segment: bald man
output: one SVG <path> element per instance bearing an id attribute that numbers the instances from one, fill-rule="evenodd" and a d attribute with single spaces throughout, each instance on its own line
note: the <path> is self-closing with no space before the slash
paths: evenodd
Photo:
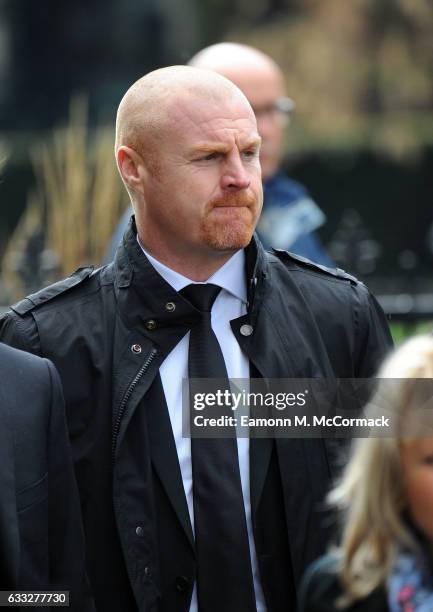
<path id="1" fill-rule="evenodd" d="M 273 59 L 257 49 L 246 45 L 235 43 L 218 43 L 205 48 L 190 59 L 189 65 L 199 68 L 215 71 L 229 79 L 241 89 L 249 101 L 255 114 L 259 133 L 262 139 L 260 158 L 264 191 L 264 210 L 258 225 L 258 235 L 267 249 L 271 247 L 286 249 L 325 266 L 334 267 L 334 264 L 326 252 L 316 231 L 325 221 L 325 215 L 301 184 L 286 176 L 280 168 L 283 152 L 283 142 L 284 132 L 294 107 L 293 101 L 286 96 L 283 72 Z M 132 210 L 128 209 L 124 214 L 113 236 L 106 258 L 108 263 L 112 260 L 129 221 Z"/>
<path id="2" fill-rule="evenodd" d="M 73 452 L 87 543 L 87 566 L 98 609 L 102 612 L 156 611 L 161 612 L 285 612 L 295 609 L 298 584 L 306 565 L 325 550 L 328 534 L 320 519 L 320 505 L 332 475 L 331 446 L 327 440 L 251 439 L 237 436 L 232 424 L 228 426 L 224 437 L 189 437 L 182 429 L 182 379 L 205 378 L 227 390 L 228 378 L 370 377 L 391 342 L 383 314 L 364 286 L 343 272 L 326 270 L 280 250 L 269 255 L 253 233 L 262 207 L 260 139 L 254 114 L 244 94 L 232 82 L 217 73 L 179 65 L 152 72 L 133 84 L 119 104 L 116 128 L 116 161 L 135 212 L 112 264 L 97 270 L 81 268 L 74 275 L 15 304 L 0 322 L 0 337 L 8 343 L 50 358 L 58 368 L 64 387 L 69 431 Z M 188 401 L 183 413 L 188 423 Z"/>

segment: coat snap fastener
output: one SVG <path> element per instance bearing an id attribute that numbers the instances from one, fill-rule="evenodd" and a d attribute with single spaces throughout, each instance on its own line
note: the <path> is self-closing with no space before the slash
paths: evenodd
<path id="1" fill-rule="evenodd" d="M 131 351 L 136 354 L 140 354 L 142 350 L 141 346 L 138 344 L 133 344 L 131 347 Z"/>
<path id="2" fill-rule="evenodd" d="M 157 325 L 156 321 L 152 319 L 146 321 L 145 326 L 147 330 L 152 331 L 156 329 Z"/>
<path id="3" fill-rule="evenodd" d="M 171 302 L 167 302 L 165 305 L 165 310 L 168 312 L 172 312 L 174 311 L 176 307 L 175 303 Z"/>
<path id="4" fill-rule="evenodd" d="M 144 569 L 144 572 L 147 577 L 150 577 L 152 572 L 151 573 L 151 568 L 148 566 L 147 565 Z"/>
<path id="5" fill-rule="evenodd" d="M 136 534 L 138 537 L 142 537 L 144 532 L 143 533 L 143 528 L 141 526 L 137 526 L 135 530 Z"/>
<path id="6" fill-rule="evenodd" d="M 253 331 L 253 327 L 251 325 L 245 324 L 240 327 L 240 331 L 241 335 L 245 336 L 249 336 L 252 335 Z"/>

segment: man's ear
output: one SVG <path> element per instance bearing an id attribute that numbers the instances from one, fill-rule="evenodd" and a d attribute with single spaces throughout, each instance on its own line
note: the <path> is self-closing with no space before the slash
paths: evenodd
<path id="1" fill-rule="evenodd" d="M 146 172 L 144 162 L 139 154 L 128 146 L 123 145 L 118 148 L 116 156 L 118 168 L 125 185 L 132 190 L 141 193 L 143 192 L 143 179 L 145 178 Z"/>

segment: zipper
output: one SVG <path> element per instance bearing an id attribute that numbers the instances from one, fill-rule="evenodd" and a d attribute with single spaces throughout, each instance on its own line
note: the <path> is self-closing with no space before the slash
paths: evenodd
<path id="1" fill-rule="evenodd" d="M 153 348 L 152 349 L 141 367 L 130 384 L 124 395 L 120 404 L 116 420 L 113 427 L 112 448 L 112 460 L 113 466 L 115 461 L 115 455 L 117 443 L 121 422 L 126 410 L 126 406 L 135 388 L 145 373 L 147 372 L 157 353 L 157 349 Z"/>

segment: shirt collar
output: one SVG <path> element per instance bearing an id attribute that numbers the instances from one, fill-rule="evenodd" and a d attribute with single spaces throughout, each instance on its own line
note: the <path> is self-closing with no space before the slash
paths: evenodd
<path id="1" fill-rule="evenodd" d="M 247 291 L 245 275 L 245 251 L 242 249 L 232 255 L 228 261 L 212 275 L 207 279 L 206 283 L 212 283 L 220 287 L 228 292 L 241 301 L 247 304 Z M 175 290 L 179 291 L 188 285 L 196 282 L 173 270 L 153 257 L 142 245 L 137 234 L 137 241 L 148 260 L 162 278 Z"/>

